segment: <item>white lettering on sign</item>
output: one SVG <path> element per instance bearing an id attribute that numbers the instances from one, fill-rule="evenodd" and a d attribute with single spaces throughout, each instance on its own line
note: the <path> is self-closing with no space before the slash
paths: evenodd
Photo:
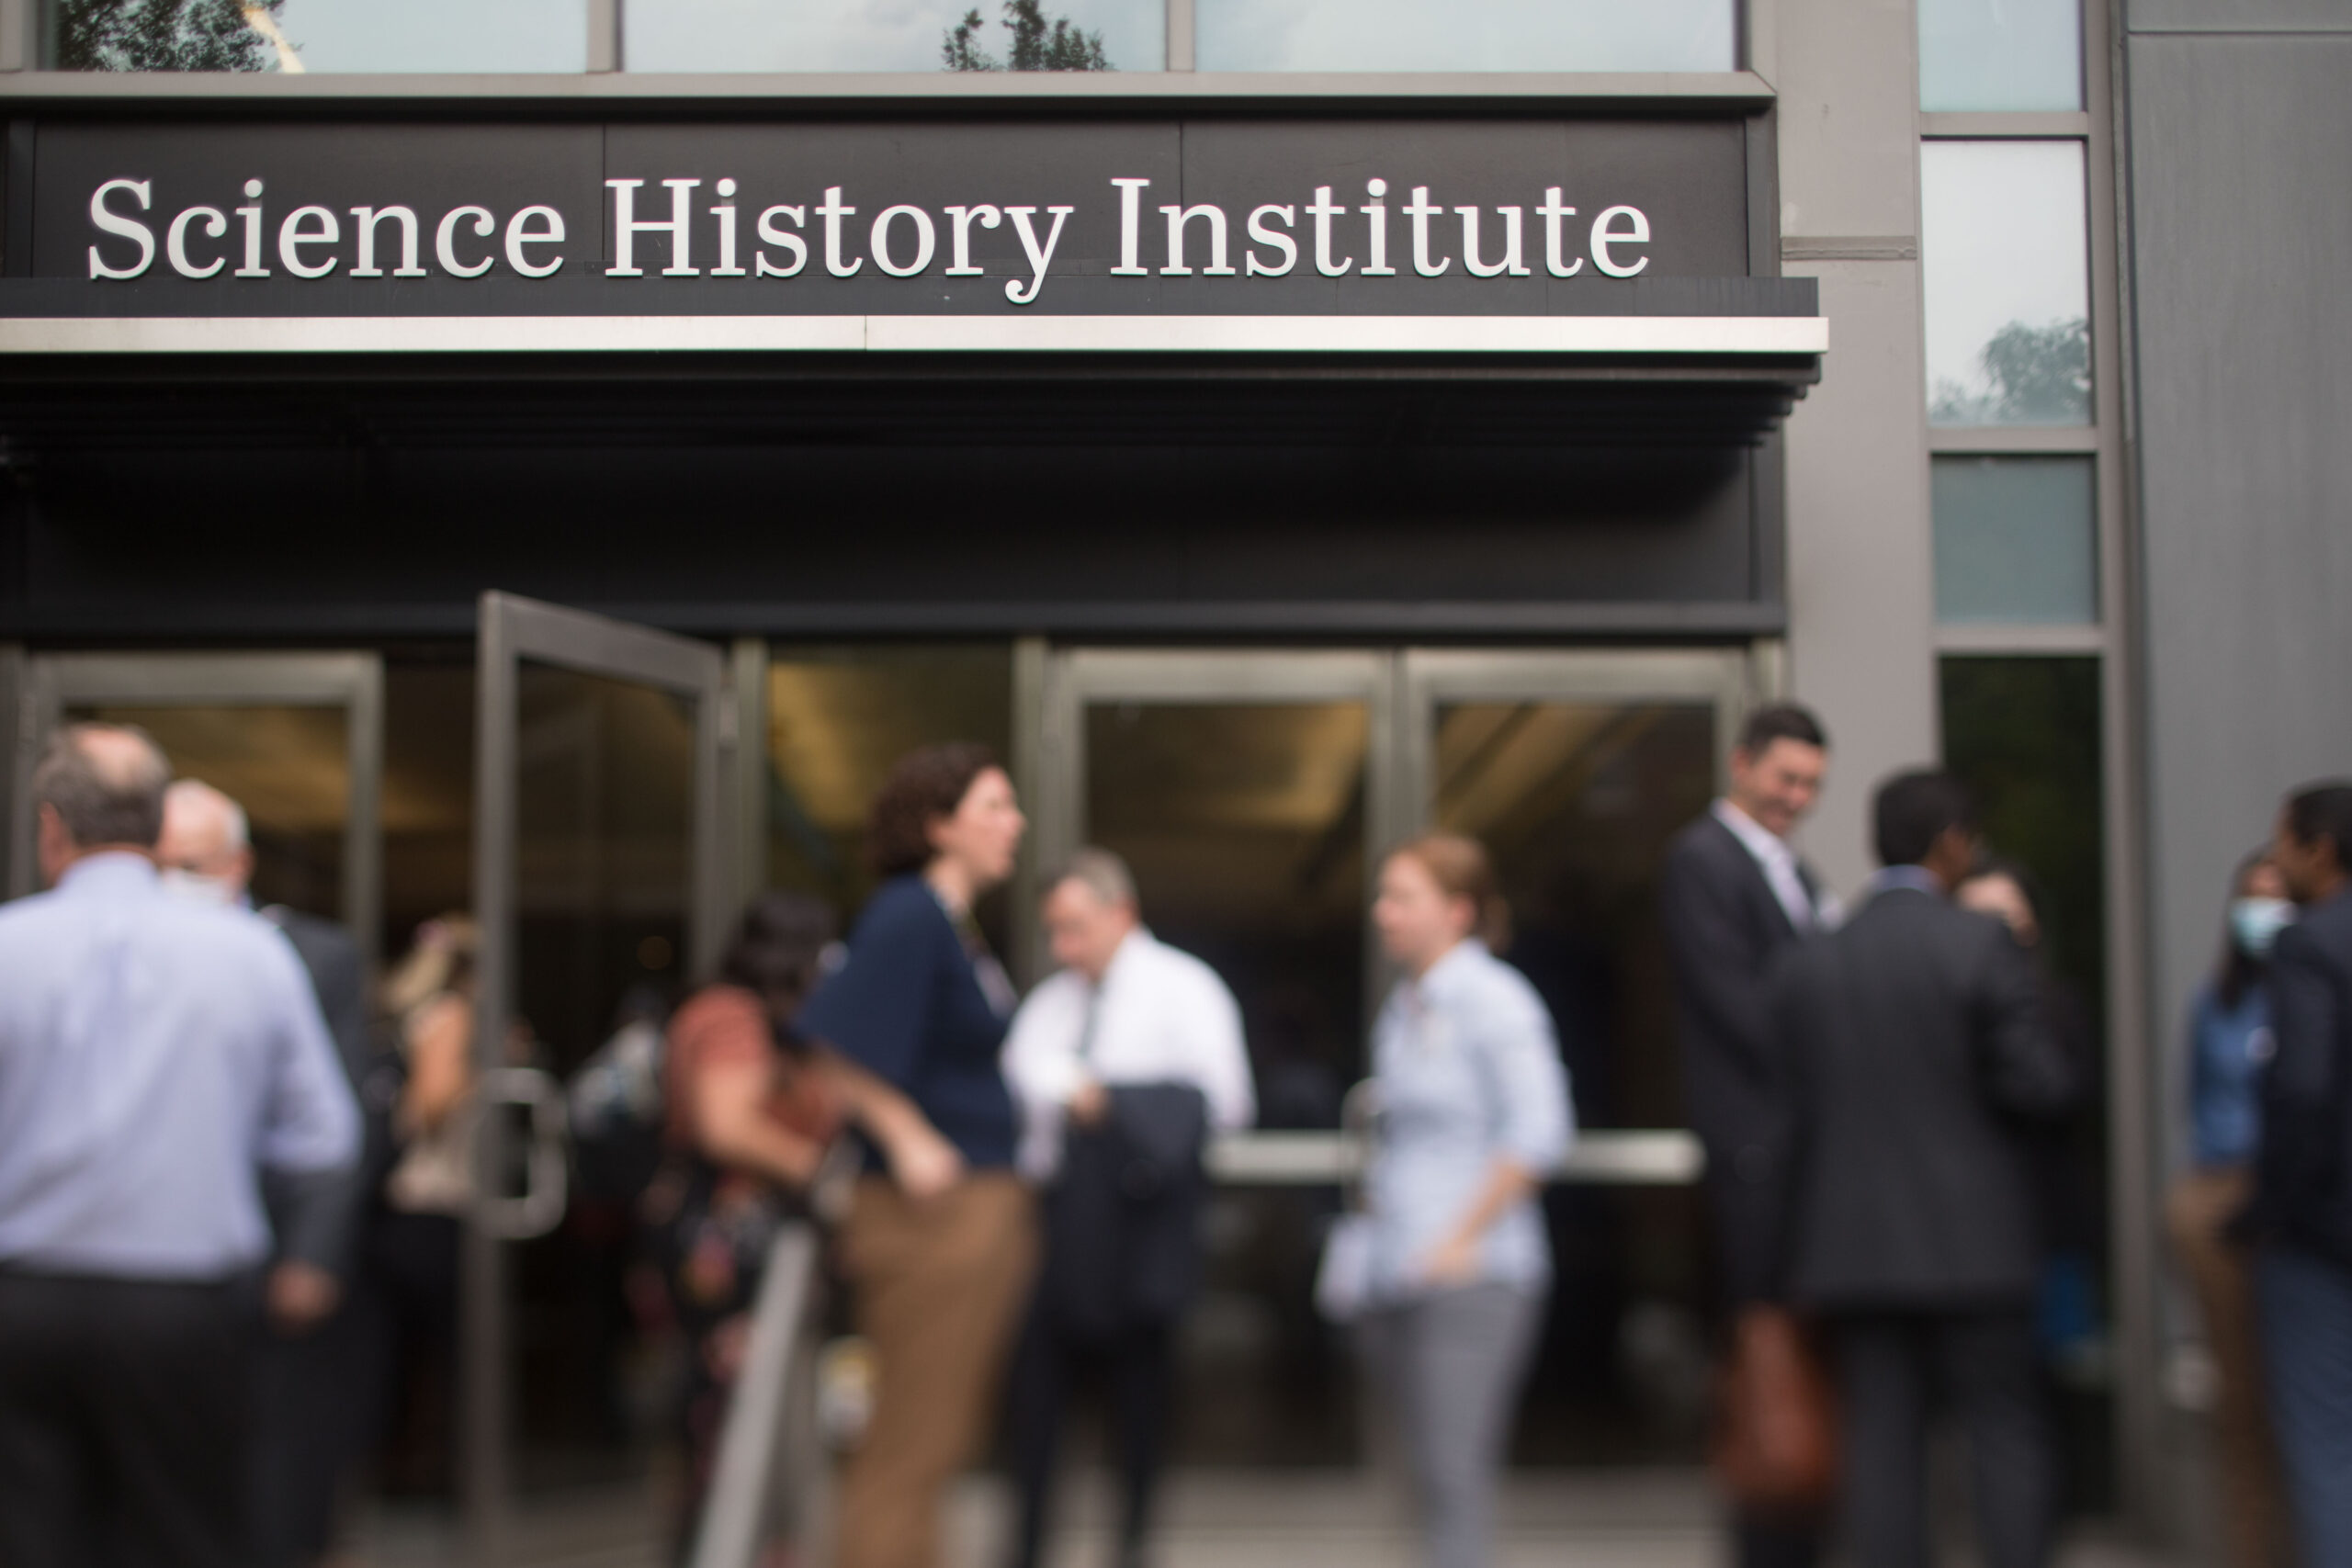
<path id="1" fill-rule="evenodd" d="M 268 278 L 277 272 L 295 279 L 414 277 L 479 278 L 501 270 L 521 279 L 547 279 L 563 270 L 571 227 L 560 207 L 534 203 L 503 214 L 479 203 L 451 207 L 431 219 L 433 270 L 421 263 L 426 219 L 410 205 L 349 206 L 349 226 L 328 206 L 294 205 L 272 227 L 262 178 L 242 181 L 243 205 L 157 206 L 154 181 L 125 175 L 100 182 L 89 196 L 88 277 L 129 281 L 149 274 L 160 250 L 173 275 L 198 282 L 223 276 Z M 840 184 L 823 186 L 821 201 L 770 205 L 757 210 L 746 266 L 734 176 L 711 182 L 717 200 L 695 212 L 701 176 L 607 178 L 611 260 L 604 277 L 641 278 L 658 258 L 660 277 L 789 279 L 806 276 L 813 247 L 808 231 L 812 209 L 820 229 L 824 276 L 858 277 L 869 258 L 882 276 L 909 280 L 938 269 L 948 277 L 1005 276 L 1004 299 L 1020 307 L 1038 300 L 1076 203 L 1047 205 L 1042 239 L 1036 205 L 972 202 L 933 209 L 906 203 L 882 205 L 865 231 L 862 255 L 845 222 L 861 212 Z M 1282 277 L 1293 275 L 1307 249 L 1320 276 L 1391 277 L 1388 179 L 1368 178 L 1365 203 L 1351 209 L 1328 184 L 1312 186 L 1312 201 L 1257 204 L 1242 219 L 1239 266 L 1234 265 L 1228 209 L 1214 202 L 1164 203 L 1157 267 L 1148 254 L 1142 215 L 1149 177 L 1112 177 L 1117 228 L 1116 277 Z M 1444 277 L 1455 262 L 1435 220 L 1458 217 L 1462 271 L 1477 279 L 1533 276 L 1526 254 L 1525 205 L 1444 205 L 1419 184 L 1402 205 L 1414 276 Z M 1543 228 L 1544 273 L 1557 279 L 1579 276 L 1588 258 L 1601 276 L 1632 279 L 1650 265 L 1651 222 L 1642 209 L 1622 203 L 1602 208 L 1576 244 L 1577 209 L 1555 185 L 1532 209 Z M 650 182 L 668 192 L 665 215 L 643 214 L 639 198 Z M 224 247 L 234 215 L 242 243 Z M 707 272 L 695 263 L 697 251 L 717 259 Z M 1008 227 L 1010 238 L 982 238 Z"/>
<path id="2" fill-rule="evenodd" d="M 1597 269 L 1613 277 L 1632 277 L 1646 268 L 1649 257 L 1639 257 L 1628 263 L 1616 259 L 1612 248 L 1619 243 L 1647 243 L 1651 233 L 1645 215 L 1631 206 L 1615 206 L 1601 211 L 1591 228 L 1590 252 Z M 1615 223 L 1621 217 L 1630 220 L 1621 229 Z"/>
<path id="3" fill-rule="evenodd" d="M 1075 209 L 1073 206 L 1058 205 L 1046 209 L 1054 222 L 1042 247 L 1037 242 L 1030 222 L 1036 209 L 1029 205 L 1006 208 L 1033 268 L 1032 283 L 1024 293 L 1016 278 L 1006 284 L 1005 296 L 1012 304 L 1031 304 L 1038 297 L 1050 260 L 1061 236 L 1064 221 Z"/>
<path id="4" fill-rule="evenodd" d="M 89 246 L 88 258 L 91 278 L 133 279 L 144 274 L 153 263 L 156 248 L 153 233 L 143 222 L 108 210 L 107 197 L 119 190 L 130 194 L 142 210 L 152 206 L 152 183 L 119 177 L 103 183 L 95 189 L 88 207 L 91 222 L 103 233 L 132 240 L 140 249 L 136 263 L 117 268 L 105 262 L 96 244 Z"/>

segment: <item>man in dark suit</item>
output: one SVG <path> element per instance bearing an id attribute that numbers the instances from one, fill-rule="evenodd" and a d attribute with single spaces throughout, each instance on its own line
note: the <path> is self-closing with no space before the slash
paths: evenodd
<path id="1" fill-rule="evenodd" d="M 1661 885 L 1661 910 L 1679 1005 L 1682 1070 L 1689 1121 L 1704 1146 L 1721 1292 L 1733 1322 L 1772 1303 L 1773 1246 L 1769 1202 L 1778 1138 L 1766 1025 L 1766 975 L 1775 955 L 1834 919 L 1836 906 L 1786 841 L 1817 799 L 1827 764 L 1827 739 L 1814 715 L 1792 704 L 1760 707 L 1745 720 L 1730 758 L 1730 790 L 1669 846 Z M 1736 1522 L 1740 1568 L 1804 1568 L 1818 1557 L 1817 1525 L 1807 1518 L 1747 1515 Z"/>
<path id="2" fill-rule="evenodd" d="M 2030 964 L 2001 920 L 1959 908 L 1948 896 L 1971 868 L 1979 848 L 1967 791 L 1948 773 L 1914 772 L 1883 784 L 1874 805 L 1876 847 L 1883 866 L 1859 911 L 1836 932 L 1804 943 L 1776 964 L 1771 987 L 1771 1037 L 1789 1113 L 1787 1153 L 1778 1181 L 1784 1288 L 1792 1303 L 1817 1316 L 1832 1351 L 1845 1413 L 1842 1520 L 1857 1568 L 1918 1568 L 1933 1560 L 1925 1500 L 1928 1423 L 1938 1404 L 1952 1407 L 1970 1440 L 1981 1555 L 1990 1568 L 2040 1568 L 2048 1557 L 2056 1497 L 2055 1454 L 2042 1407 L 2030 1318 L 2040 1261 L 2027 1128 L 2073 1105 L 2080 1077 L 2053 1032 Z"/>
<path id="3" fill-rule="evenodd" d="M 365 1374 L 362 1332 L 348 1306 L 347 1284 L 356 1261 L 368 1173 L 380 1162 L 364 1154 L 342 1196 L 332 1260 L 277 1258 L 267 1279 L 268 1328 L 255 1360 L 249 1523 L 256 1568 L 303 1568 L 322 1559 L 330 1547 L 337 1487 L 362 1436 L 353 1412 L 366 1407 L 354 1387 Z M 226 904 L 247 904 L 254 863 L 246 815 L 234 800 L 207 784 L 184 778 L 167 790 L 157 861 L 168 883 L 185 895 Z M 364 965 L 357 947 L 341 925 L 275 904 L 257 912 L 281 931 L 309 976 L 347 1080 L 357 1096 L 368 1049 Z M 263 1199 L 275 1222 L 283 1204 L 266 1182 Z"/>
<path id="4" fill-rule="evenodd" d="M 2284 804 L 2272 855 L 2302 914 L 2278 937 L 2270 965 L 2276 1052 L 2265 1076 L 2253 1224 L 2263 1247 L 2256 1266 L 2256 1292 L 2273 1416 L 2306 1562 L 2352 1563 L 2352 782 L 2334 782 L 2300 790 Z"/>

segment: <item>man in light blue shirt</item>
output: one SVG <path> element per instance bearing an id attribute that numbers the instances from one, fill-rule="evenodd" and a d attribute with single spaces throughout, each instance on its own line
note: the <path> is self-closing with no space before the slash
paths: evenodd
<path id="1" fill-rule="evenodd" d="M 253 1273 L 273 1247 L 258 1190 L 264 1170 L 285 1179 L 285 1255 L 331 1246 L 345 1173 L 357 1154 L 358 1116 L 306 976 L 282 935 L 250 912 L 167 897 L 153 861 L 170 766 L 143 733 L 125 728 L 80 724 L 55 736 L 33 779 L 42 868 L 53 889 L 0 909 L 0 1560 L 16 1568 L 68 1568 L 96 1562 L 239 1568 Z"/>

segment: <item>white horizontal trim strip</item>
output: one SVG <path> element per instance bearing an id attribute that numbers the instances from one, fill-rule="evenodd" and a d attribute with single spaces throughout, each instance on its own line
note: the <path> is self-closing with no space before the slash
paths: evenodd
<path id="1" fill-rule="evenodd" d="M 89 354 L 702 352 L 1012 352 L 1807 355 L 1827 351 L 1827 322 L 1813 317 L 1175 316 L 664 316 L 0 318 L 0 354 Z"/>
<path id="2" fill-rule="evenodd" d="M 981 317 L 869 317 L 869 347 L 878 350 L 1234 352 L 1356 352 L 1817 354 L 1826 350 L 1826 321 L 1820 318 L 1697 317 L 1286 316 Z"/>

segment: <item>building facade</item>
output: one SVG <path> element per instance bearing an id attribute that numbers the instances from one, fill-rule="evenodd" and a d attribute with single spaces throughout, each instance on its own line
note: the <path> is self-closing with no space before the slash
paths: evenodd
<path id="1" fill-rule="evenodd" d="M 2348 642 L 2340 205 L 2325 202 L 2352 28 L 2311 0 L 1680 0 L 1644 6 L 1081 0 L 1068 6 L 533 0 L 498 7 L 0 0 L 8 158 L 0 230 L 0 670 L 17 700 L 10 887 L 32 886 L 22 781 L 45 727 L 71 713 L 131 716 L 254 811 L 267 894 L 344 916 L 381 953 L 442 908 L 474 908 L 495 934 L 489 983 L 560 1077 L 593 1052 L 624 992 L 692 976 L 743 892 L 779 882 L 856 907 L 863 800 L 896 752 L 927 739 L 984 739 L 1006 755 L 1036 830 L 993 934 L 1032 971 L 1037 868 L 1089 840 L 1128 853 L 1162 931 L 1216 960 L 1242 995 L 1269 1115 L 1295 1129 L 1334 1125 L 1376 984 L 1363 909 L 1378 846 L 1430 824 L 1481 833 L 1503 857 L 1528 968 L 1555 1006 L 1587 1122 L 1623 1139 L 1555 1202 L 1565 1281 L 1520 1447 L 1528 1462 L 1697 1461 L 1697 1427 L 1668 1393 L 1701 1337 L 1705 1290 L 1649 892 L 1664 837 L 1707 802 L 1739 709 L 1788 693 L 1825 716 L 1836 770 L 1805 848 L 1843 889 L 1866 877 L 1868 795 L 1895 768 L 1943 759 L 1979 787 L 1994 840 L 2042 883 L 2051 964 L 2094 1019 L 2109 1070 L 2047 1317 L 2082 1510 L 2181 1530 L 2173 1472 L 2196 1427 L 2154 1215 L 2177 1144 L 2180 1006 L 2214 944 L 2224 880 L 2290 784 L 2346 766 L 2345 704 L 2326 694 Z M 476 1512 L 642 1473 L 642 1445 L 609 1422 L 619 1333 L 562 1306 L 593 1248 L 543 1191 L 501 1207 L 475 1240 L 469 1484 Z M 1186 1452 L 1230 1463 L 1345 1458 L 1348 1390 L 1295 1288 L 1313 1195 L 1239 1189 L 1198 1364 L 1261 1403 L 1187 1427 Z"/>

